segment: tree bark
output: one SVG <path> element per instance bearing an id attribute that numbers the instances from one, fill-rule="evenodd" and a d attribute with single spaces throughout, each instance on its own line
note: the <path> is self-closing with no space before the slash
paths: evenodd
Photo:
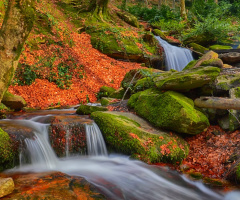
<path id="1" fill-rule="evenodd" d="M 19 57 L 21 53 L 24 44 L 32 28 L 34 19 L 35 19 L 35 15 L 34 4 L 35 0 L 8 0 L 8 5 L 7 9 L 2 26 L 0 30 L 0 102 L 11 81 L 15 71 L 18 64 Z"/>
<path id="2" fill-rule="evenodd" d="M 184 20 L 187 20 L 187 16 L 185 6 L 185 0 L 181 0 L 180 2 L 180 6 L 181 16 Z"/>
<path id="3" fill-rule="evenodd" d="M 194 103 L 196 107 L 206 108 L 223 109 L 229 109 L 240 110 L 240 99 L 220 98 L 222 97 L 201 97 L 196 99 L 195 99 Z"/>

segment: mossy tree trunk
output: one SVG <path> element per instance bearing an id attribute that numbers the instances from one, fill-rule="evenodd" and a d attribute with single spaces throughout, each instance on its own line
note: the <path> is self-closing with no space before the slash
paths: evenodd
<path id="1" fill-rule="evenodd" d="M 184 20 L 187 20 L 187 17 L 185 5 L 185 0 L 181 0 L 180 2 L 180 6 L 181 16 Z"/>
<path id="2" fill-rule="evenodd" d="M 34 5 L 35 0 L 8 0 L 8 5 L 7 9 L 2 26 L 0 30 L 0 102 L 11 81 L 15 71 L 18 64 L 19 57 L 22 50 L 24 44 L 32 28 L 35 14 Z"/>
<path id="3" fill-rule="evenodd" d="M 96 0 L 92 1 L 93 6 L 95 9 L 94 8 L 94 13 L 100 17 L 102 19 L 105 17 L 103 16 L 107 16 L 108 12 L 108 6 L 109 0 Z"/>

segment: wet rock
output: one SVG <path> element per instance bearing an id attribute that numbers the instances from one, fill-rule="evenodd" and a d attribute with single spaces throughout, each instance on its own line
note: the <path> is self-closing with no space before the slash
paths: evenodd
<path id="1" fill-rule="evenodd" d="M 9 175 L 14 179 L 15 185 L 15 191 L 6 197 L 1 198 L 1 200 L 8 199 L 26 199 L 30 200 L 41 199 L 62 200 L 87 199 L 91 200 L 98 199 L 100 200 L 105 199 L 104 195 L 100 194 L 96 187 L 89 183 L 84 178 L 78 177 L 73 177 L 60 172 L 45 172 L 41 173 L 35 173 L 15 174 Z"/>
<path id="2" fill-rule="evenodd" d="M 13 192 L 14 188 L 14 183 L 12 178 L 0 178 L 0 198 L 5 196 Z"/>
<path id="3" fill-rule="evenodd" d="M 130 155 L 134 158 L 142 160 L 148 163 L 166 162 L 171 163 L 175 163 L 183 160 L 187 156 L 189 151 L 187 142 L 180 137 L 173 133 L 171 133 L 157 129 L 155 129 L 144 120 L 137 116 L 131 113 L 117 112 L 112 112 L 108 111 L 106 112 L 95 112 L 91 114 L 91 118 L 92 117 L 99 127 L 104 137 L 106 143 L 113 149 L 117 152 Z"/>
<path id="4" fill-rule="evenodd" d="M 70 116 L 54 116 L 51 121 L 51 124 L 49 128 L 49 136 L 51 145 L 56 153 L 59 157 L 71 155 L 80 154 L 84 155 L 87 153 L 85 124 L 92 124 L 93 121 L 84 117 L 77 116 L 73 115 L 68 115 Z"/>
<path id="5" fill-rule="evenodd" d="M 5 93 L 1 102 L 8 107 L 15 110 L 20 110 L 27 105 L 26 101 L 20 96 L 14 95 L 9 92 L 5 92 Z"/>
<path id="6" fill-rule="evenodd" d="M 230 52 L 228 53 L 220 54 L 219 57 L 224 63 L 229 64 L 235 64 L 240 62 L 240 53 L 236 52 Z"/>
<path id="7" fill-rule="evenodd" d="M 106 107 L 100 106 L 82 105 L 80 105 L 77 110 L 76 113 L 80 115 L 88 115 L 92 113 L 92 112 L 99 111 L 107 111 L 108 109 Z M 103 96 L 102 100 L 104 98 Z"/>

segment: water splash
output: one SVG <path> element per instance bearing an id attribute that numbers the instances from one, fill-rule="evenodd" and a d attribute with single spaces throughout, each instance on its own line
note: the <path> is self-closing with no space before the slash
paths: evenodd
<path id="1" fill-rule="evenodd" d="M 160 36 L 155 36 L 155 37 L 159 42 L 160 44 L 164 49 L 166 59 L 165 62 L 167 69 L 165 70 L 175 69 L 173 70 L 181 71 L 189 62 L 193 60 L 192 52 L 188 49 L 180 47 L 174 46 L 170 44 L 164 40 L 159 37 Z"/>
<path id="2" fill-rule="evenodd" d="M 87 124 L 85 125 L 86 133 L 87 143 L 88 155 L 93 156 L 106 156 L 108 155 L 106 146 L 100 130 L 96 123 L 92 123 L 94 124 Z"/>

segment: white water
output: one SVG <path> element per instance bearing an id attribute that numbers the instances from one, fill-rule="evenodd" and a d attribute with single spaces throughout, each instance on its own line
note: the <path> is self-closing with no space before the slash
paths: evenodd
<path id="1" fill-rule="evenodd" d="M 106 156 L 108 155 L 106 146 L 102 135 L 100 130 L 96 124 L 97 123 L 92 123 L 94 124 L 86 124 L 85 127 L 86 131 L 87 143 L 88 155 L 93 156 Z"/>
<path id="2" fill-rule="evenodd" d="M 167 71 L 171 69 L 177 70 L 178 71 L 182 71 L 182 70 L 189 62 L 193 60 L 192 52 L 188 49 L 180 47 L 174 46 L 170 44 L 164 40 L 159 37 L 160 36 L 155 36 L 155 37 L 163 48 L 165 53 L 165 64 L 167 69 L 166 69 Z"/>
<path id="3" fill-rule="evenodd" d="M 48 130 L 48 125 L 39 123 L 31 120 L 8 120 L 14 123 L 24 124 L 27 127 L 31 127 L 34 131 L 36 136 L 34 140 L 28 139 L 24 139 L 27 145 L 28 151 L 31 155 L 31 164 L 26 164 L 12 170 L 10 171 L 20 171 L 24 172 L 29 171 L 45 171 L 54 170 L 61 171 L 70 175 L 85 177 L 90 182 L 96 185 L 109 199 L 118 200 L 126 199 L 127 200 L 218 200 L 222 199 L 231 200 L 240 196 L 238 192 L 228 194 L 225 198 L 221 195 L 209 189 L 199 182 L 194 182 L 187 179 L 183 176 L 164 168 L 157 168 L 138 161 L 129 160 L 126 156 L 115 155 L 110 157 L 104 156 L 95 156 L 85 157 L 83 156 L 67 157 L 63 159 L 58 159 L 50 145 L 46 135 L 46 130 Z M 102 151 L 106 153 L 106 149 L 101 146 Z M 94 153 L 98 147 L 92 147 Z M 90 125 L 89 129 L 93 129 L 94 127 Z M 89 138 L 96 137 L 96 135 Z"/>

